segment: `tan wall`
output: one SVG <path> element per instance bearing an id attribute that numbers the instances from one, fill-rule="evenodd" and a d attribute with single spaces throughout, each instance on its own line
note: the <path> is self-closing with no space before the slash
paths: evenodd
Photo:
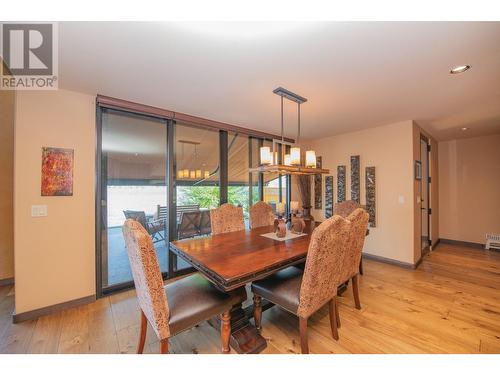
<path id="1" fill-rule="evenodd" d="M 413 160 L 420 160 L 422 163 L 421 157 L 420 144 L 421 134 L 425 136 L 429 139 L 431 146 L 431 151 L 429 163 L 429 174 L 431 177 L 430 194 L 429 198 L 432 211 L 430 218 L 430 237 L 434 245 L 439 237 L 439 183 L 438 160 L 438 143 L 433 137 L 415 123 L 413 123 Z M 413 196 L 414 208 L 414 262 L 416 263 L 421 257 L 421 246 L 422 214 L 420 199 L 422 195 L 422 182 L 413 178 L 413 185 L 414 192 Z"/>
<path id="2" fill-rule="evenodd" d="M 15 188 L 14 202 L 16 298 L 16 314 L 47 306 L 95 294 L 94 186 L 95 172 L 95 97 L 63 90 L 43 92 L 23 91 L 18 93 L 16 103 L 15 148 L 14 184 Z M 74 148 L 74 195 L 70 197 L 40 197 L 41 175 L 41 158 L 42 146 Z M 48 217 L 31 218 L 31 205 L 44 204 L 48 206 Z"/>
<path id="3" fill-rule="evenodd" d="M 439 228 L 440 238 L 485 244 L 485 233 L 500 233 L 500 134 L 487 136 L 456 140 L 439 143 L 439 159 L 440 181 L 439 197 L 440 209 L 440 221 Z"/>
<path id="4" fill-rule="evenodd" d="M 14 252 L 13 219 L 13 177 L 14 155 L 14 123 L 15 91 L 0 91 L 0 196 L 0 280 L 9 279 L 14 277 Z"/>
<path id="5" fill-rule="evenodd" d="M 413 127 L 413 121 L 405 121 L 397 123 L 309 142 L 308 145 L 315 150 L 317 155 L 322 156 L 324 168 L 329 168 L 336 182 L 338 165 L 347 165 L 347 199 L 350 199 L 350 155 L 360 155 L 361 164 L 360 179 L 361 203 L 365 205 L 365 166 L 376 166 L 376 182 L 377 226 L 370 229 L 370 233 L 365 242 L 364 252 L 407 263 L 414 264 L 414 239 L 413 170 L 413 151 L 412 147 Z M 323 210 L 313 210 L 313 216 L 318 220 L 324 220 L 324 177 L 323 180 Z M 334 191 L 336 201 L 337 189 L 335 181 Z M 399 196 L 404 198 L 404 203 L 399 203 Z"/>

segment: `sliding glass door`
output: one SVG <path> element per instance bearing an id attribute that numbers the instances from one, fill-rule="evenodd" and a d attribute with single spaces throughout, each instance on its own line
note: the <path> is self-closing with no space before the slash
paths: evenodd
<path id="1" fill-rule="evenodd" d="M 129 218 L 139 221 L 145 228 L 153 240 L 162 272 L 168 272 L 167 251 L 168 236 L 166 216 L 161 208 L 167 206 L 166 163 L 167 141 L 165 121 L 149 117 L 133 115 L 105 109 L 102 114 L 101 180 L 101 286 L 103 290 L 111 289 L 131 283 L 132 276 L 122 231 L 123 222 Z"/>

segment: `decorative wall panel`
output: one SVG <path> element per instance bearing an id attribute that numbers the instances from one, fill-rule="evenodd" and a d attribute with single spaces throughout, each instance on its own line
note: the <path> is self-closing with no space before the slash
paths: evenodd
<path id="1" fill-rule="evenodd" d="M 333 183 L 333 176 L 326 176 L 325 181 L 325 218 L 330 218 L 333 214 L 333 193 L 334 195 L 333 188 L 334 190 Z"/>
<path id="2" fill-rule="evenodd" d="M 337 169 L 337 201 L 338 203 L 342 202 L 346 200 L 346 166 L 338 166 Z"/>
<path id="3" fill-rule="evenodd" d="M 314 198 L 315 204 L 314 202 L 315 209 L 321 209 L 322 207 L 322 175 L 317 173 L 314 177 L 315 187 L 315 200 Z M 322 157 L 318 155 L 316 162 L 317 168 L 322 168 Z"/>
<path id="4" fill-rule="evenodd" d="M 351 168 L 351 200 L 356 201 L 354 202 L 360 203 L 360 156 L 358 155 L 354 155 L 356 156 L 351 156 L 350 162 Z"/>
<path id="5" fill-rule="evenodd" d="M 375 182 L 375 167 L 366 167 L 366 209 L 369 214 L 369 223 L 371 227 L 376 227 L 376 205 Z"/>

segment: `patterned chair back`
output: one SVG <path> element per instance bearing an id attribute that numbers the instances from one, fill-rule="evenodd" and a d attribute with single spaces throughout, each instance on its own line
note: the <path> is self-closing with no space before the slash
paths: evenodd
<path id="1" fill-rule="evenodd" d="M 273 209 L 271 205 L 263 201 L 259 201 L 251 207 L 249 211 L 250 221 L 250 228 L 255 228 L 274 225 L 275 217 L 273 213 Z"/>
<path id="2" fill-rule="evenodd" d="M 352 212 L 358 208 L 363 208 L 363 206 L 355 201 L 351 200 L 347 200 L 339 203 L 334 204 L 333 211 L 333 215 L 338 215 L 344 218 L 347 218 Z"/>
<path id="3" fill-rule="evenodd" d="M 242 207 L 237 207 L 232 205 L 227 202 L 219 207 L 210 211 L 210 216 L 212 232 L 213 235 L 230 232 L 243 230 L 245 229 L 244 224 L 243 211 Z"/>
<path id="4" fill-rule="evenodd" d="M 344 263 L 344 259 L 346 252 L 346 245 L 349 241 L 351 226 L 350 222 L 337 215 L 335 215 L 320 224 L 312 233 L 305 265 L 300 292 L 300 298 L 298 310 L 299 317 L 307 318 L 335 296 L 339 285 L 346 280 L 342 280 L 342 270 Z"/>
<path id="5" fill-rule="evenodd" d="M 346 254 L 344 258 L 344 262 L 341 274 L 341 282 L 347 281 L 359 272 L 359 265 L 361 260 L 362 252 L 368 226 L 369 214 L 362 208 L 357 208 L 346 218 L 351 224 L 350 236 L 346 248 Z"/>
<path id="6" fill-rule="evenodd" d="M 151 238 L 140 223 L 132 219 L 127 219 L 123 226 L 123 233 L 130 263 L 138 300 L 140 306 L 150 324 L 160 340 L 169 337 L 170 333 L 169 326 L 169 307 L 158 260 Z"/>

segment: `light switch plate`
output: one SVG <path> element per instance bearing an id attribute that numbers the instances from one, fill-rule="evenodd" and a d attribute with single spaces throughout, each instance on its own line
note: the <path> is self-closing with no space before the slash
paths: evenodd
<path id="1" fill-rule="evenodd" d="M 48 210 L 47 205 L 32 205 L 31 208 L 31 216 L 34 217 L 43 217 L 48 216 Z"/>
<path id="2" fill-rule="evenodd" d="M 405 202 L 405 197 L 402 195 L 400 195 L 398 199 L 399 204 L 404 204 Z"/>

